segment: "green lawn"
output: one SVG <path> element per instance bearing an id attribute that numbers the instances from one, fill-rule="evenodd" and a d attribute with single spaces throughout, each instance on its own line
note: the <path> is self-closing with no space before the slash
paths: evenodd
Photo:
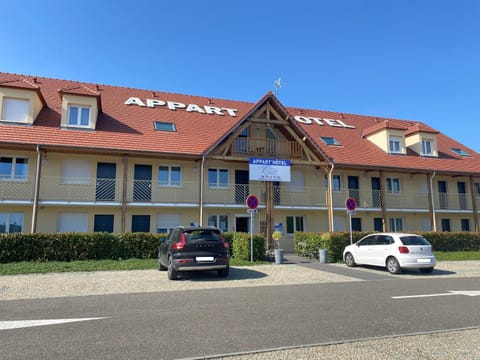
<path id="1" fill-rule="evenodd" d="M 0 264 L 0 275 L 28 274 L 33 273 L 69 272 L 98 271 L 123 270 L 133 270 L 156 269 L 157 265 L 156 259 L 130 259 L 126 260 L 95 260 L 83 261 L 61 262 L 54 261 L 50 262 L 23 262 Z M 253 264 L 248 261 L 241 261 L 231 258 L 231 266 L 246 266 Z M 270 262 L 264 261 L 255 261 L 254 265 L 267 264 Z"/>
<path id="2" fill-rule="evenodd" d="M 157 269 L 156 259 L 129 259 L 127 260 L 99 260 L 83 261 L 61 262 L 24 262 L 0 264 L 0 275 L 7 275 L 37 273 L 68 272 L 97 271 Z M 480 260 L 480 251 L 475 252 L 434 252 L 438 261 L 449 261 Z M 231 258 L 231 266 L 248 266 L 253 264 L 248 261 L 241 261 Z M 267 261 L 255 261 L 253 265 L 266 264 L 271 264 Z"/>

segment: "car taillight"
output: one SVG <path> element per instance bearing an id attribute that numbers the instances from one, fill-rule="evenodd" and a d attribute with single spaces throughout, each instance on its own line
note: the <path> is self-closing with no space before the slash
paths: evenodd
<path id="1" fill-rule="evenodd" d="M 176 250 L 180 250 L 184 248 L 185 244 L 185 235 L 182 233 L 180 237 L 180 242 L 177 242 L 172 245 L 173 249 Z"/>
<path id="2" fill-rule="evenodd" d="M 408 247 L 404 246 L 399 246 L 399 248 L 398 248 L 400 253 L 403 254 L 408 254 L 409 252 L 409 251 Z"/>
<path id="3" fill-rule="evenodd" d="M 225 248 L 225 249 L 229 249 L 230 245 L 229 244 L 224 238 L 225 237 L 221 236 L 221 239 Z"/>

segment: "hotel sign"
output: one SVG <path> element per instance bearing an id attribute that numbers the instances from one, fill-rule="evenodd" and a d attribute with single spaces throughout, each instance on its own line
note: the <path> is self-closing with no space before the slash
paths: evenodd
<path id="1" fill-rule="evenodd" d="M 290 160 L 265 159 L 261 158 L 249 158 L 249 180 L 268 181 L 273 181 L 290 182 Z"/>
<path id="2" fill-rule="evenodd" d="M 189 104 L 173 101 L 166 101 L 158 99 L 145 99 L 145 101 L 137 97 L 130 97 L 125 101 L 124 105 L 136 105 L 142 107 L 152 108 L 159 107 L 163 107 L 173 111 L 180 110 L 188 112 L 196 112 L 201 114 L 216 115 L 223 116 L 227 115 L 236 118 L 238 110 L 233 108 L 229 108 L 206 105 Z M 344 123 L 342 120 L 325 118 L 321 118 L 306 116 L 294 116 L 295 121 L 308 125 L 315 124 L 322 126 L 328 125 L 326 126 L 345 128 L 355 128 L 355 127 Z"/>

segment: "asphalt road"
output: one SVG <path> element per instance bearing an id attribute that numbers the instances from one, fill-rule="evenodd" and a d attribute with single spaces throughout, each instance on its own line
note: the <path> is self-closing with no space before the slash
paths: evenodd
<path id="1" fill-rule="evenodd" d="M 440 278 L 404 279 L 300 285 L 253 287 L 167 292 L 6 301 L 0 303 L 1 320 L 79 318 L 106 318 L 87 321 L 0 331 L 1 359 L 179 359 L 293 346 L 329 343 L 382 336 L 418 333 L 480 326 L 480 297 L 449 293 L 449 291 L 480 291 L 480 278 Z M 397 298 L 393 297 L 435 294 L 431 297 Z"/>

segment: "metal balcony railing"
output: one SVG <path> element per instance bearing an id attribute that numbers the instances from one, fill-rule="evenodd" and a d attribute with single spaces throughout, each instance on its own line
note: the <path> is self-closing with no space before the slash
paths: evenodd
<path id="1" fill-rule="evenodd" d="M 123 185 L 121 180 L 111 179 L 79 178 L 68 179 L 57 176 L 43 176 L 40 183 L 39 201 L 62 202 L 122 202 Z M 333 191 L 333 208 L 345 208 L 345 200 L 350 197 L 355 198 L 358 209 L 381 209 L 382 201 L 388 209 L 415 209 L 428 211 L 430 205 L 427 193 L 412 192 L 390 193 L 377 190 L 346 189 L 341 191 Z M 161 186 L 156 182 L 148 180 L 129 180 L 127 184 L 126 202 L 166 204 L 166 205 L 185 204 L 198 204 L 200 187 L 198 182 L 184 182 L 179 186 Z M 228 184 L 218 187 L 211 187 L 205 183 L 203 198 L 204 205 L 217 205 L 221 204 L 243 206 L 248 196 L 252 194 L 257 195 L 261 206 L 266 206 L 266 187 L 264 182 L 253 182 L 249 184 Z M 285 183 L 273 186 L 273 201 L 275 206 L 318 207 L 327 208 L 328 188 L 320 186 L 308 186 L 292 189 Z M 34 193 L 34 179 L 31 177 L 23 180 L 0 180 L 0 202 L 17 201 L 33 201 Z M 472 211 L 472 199 L 470 193 L 434 193 L 433 198 L 435 210 L 466 211 Z M 480 195 L 476 195 L 478 209 L 480 202 Z"/>
<path id="2" fill-rule="evenodd" d="M 4 178 L 0 179 L 0 201 L 33 201 L 34 193 L 34 182 L 32 176 L 28 178 L 20 179 L 16 179 Z"/>

